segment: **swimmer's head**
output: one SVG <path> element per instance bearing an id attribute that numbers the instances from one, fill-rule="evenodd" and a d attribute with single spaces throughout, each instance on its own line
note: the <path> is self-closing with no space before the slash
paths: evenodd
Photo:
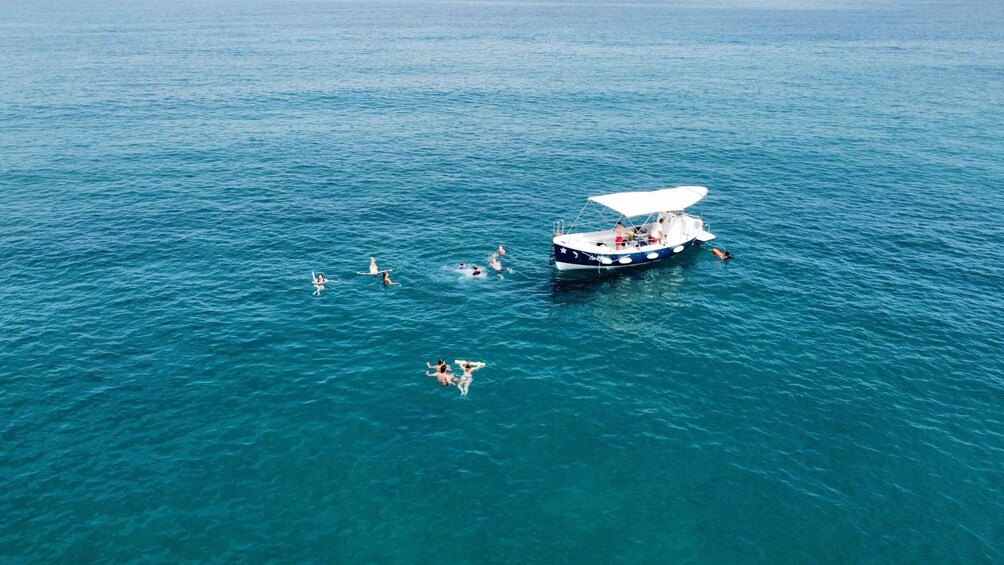
<path id="1" fill-rule="evenodd" d="M 472 367 L 473 366 L 469 363 L 467 363 L 463 366 L 467 369 L 471 369 Z"/>
<path id="2" fill-rule="evenodd" d="M 437 361 L 437 365 L 444 365 L 445 363 L 444 359 L 440 359 Z"/>

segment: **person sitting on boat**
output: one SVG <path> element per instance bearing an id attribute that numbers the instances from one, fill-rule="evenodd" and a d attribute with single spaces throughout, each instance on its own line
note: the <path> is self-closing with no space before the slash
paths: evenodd
<path id="1" fill-rule="evenodd" d="M 623 244 L 626 232 L 624 227 L 619 220 L 616 223 L 614 230 L 615 234 L 615 248 L 619 250 Z"/>
<path id="2" fill-rule="evenodd" d="M 664 219 L 660 217 L 656 223 L 653 226 L 649 234 L 649 241 L 651 244 L 662 243 L 664 235 Z"/>

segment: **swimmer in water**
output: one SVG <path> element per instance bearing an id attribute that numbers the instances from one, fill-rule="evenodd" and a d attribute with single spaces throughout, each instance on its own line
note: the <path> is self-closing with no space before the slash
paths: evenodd
<path id="1" fill-rule="evenodd" d="M 483 368 L 486 364 L 478 362 L 467 362 L 462 365 L 463 373 L 459 378 L 456 384 L 462 395 L 467 395 L 469 387 L 473 379 L 472 375 L 473 371 Z"/>
<path id="2" fill-rule="evenodd" d="M 501 272 L 502 270 L 502 266 L 498 259 L 493 257 L 490 262 L 490 266 L 497 272 Z"/>
<path id="3" fill-rule="evenodd" d="M 712 251 L 716 256 L 722 260 L 727 260 L 733 258 L 733 257 L 727 249 L 723 252 L 713 247 Z"/>
<path id="4" fill-rule="evenodd" d="M 498 256 L 500 256 L 505 255 L 506 251 L 502 245 L 499 245 L 499 246 L 496 252 Z"/>
<path id="5" fill-rule="evenodd" d="M 382 282 L 384 286 L 391 286 L 397 284 L 393 282 L 392 282 L 387 271 L 383 271 L 382 274 Z"/>
<path id="6" fill-rule="evenodd" d="M 472 277 L 476 277 L 482 275 L 483 273 L 477 265 L 473 265 L 471 275 Z"/>
<path id="7" fill-rule="evenodd" d="M 380 271 L 379 270 L 376 262 L 375 257 L 371 257 L 371 259 L 369 269 L 369 273 L 374 276 L 378 275 Z"/>
<path id="8" fill-rule="evenodd" d="M 432 377 L 436 377 L 441 386 L 447 386 L 451 385 L 455 377 L 452 373 L 452 370 L 449 364 L 445 363 L 444 359 L 439 359 L 434 372 L 430 373 L 427 370 L 426 375 Z M 427 363 L 428 368 L 432 368 L 432 366 Z"/>
<path id="9" fill-rule="evenodd" d="M 458 270 L 462 271 L 466 271 L 469 268 L 465 262 L 461 262 L 458 267 Z"/>
<path id="10" fill-rule="evenodd" d="M 319 295 L 322 290 L 324 290 L 324 284 L 332 281 L 328 279 L 325 279 L 322 273 L 319 273 L 315 276 L 312 272 L 312 278 L 315 289 L 313 295 Z"/>

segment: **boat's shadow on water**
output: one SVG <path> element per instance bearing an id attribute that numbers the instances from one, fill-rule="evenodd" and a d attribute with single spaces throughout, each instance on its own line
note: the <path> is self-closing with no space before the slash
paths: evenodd
<path id="1" fill-rule="evenodd" d="M 700 259 L 702 248 L 697 248 L 674 258 L 647 265 L 619 269 L 597 270 L 553 271 L 550 282 L 551 298 L 557 304 L 582 302 L 602 293 L 620 292 L 644 285 L 656 278 L 675 280 L 694 268 Z"/>

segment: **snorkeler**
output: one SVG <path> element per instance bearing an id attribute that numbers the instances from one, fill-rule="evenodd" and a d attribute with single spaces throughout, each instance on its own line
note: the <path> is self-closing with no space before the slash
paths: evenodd
<path id="1" fill-rule="evenodd" d="M 456 384 L 462 395 L 467 395 L 469 387 L 473 379 L 472 375 L 473 371 L 477 370 L 486 366 L 486 363 L 476 362 L 458 361 L 458 364 L 463 368 L 463 374 L 459 378 Z"/>
<path id="2" fill-rule="evenodd" d="M 451 366 L 442 359 L 439 359 L 435 367 L 436 371 L 431 373 L 427 371 L 425 375 L 432 377 L 436 377 L 441 386 L 448 386 L 452 384 L 453 379 L 455 376 L 452 372 Z M 427 363 L 427 367 L 432 368 L 432 366 Z"/>

